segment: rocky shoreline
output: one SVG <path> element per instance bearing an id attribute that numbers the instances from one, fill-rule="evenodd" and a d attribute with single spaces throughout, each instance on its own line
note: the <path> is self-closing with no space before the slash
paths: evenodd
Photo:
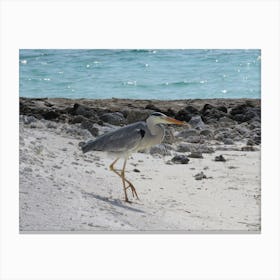
<path id="1" fill-rule="evenodd" d="M 43 123 L 50 127 L 67 124 L 68 128 L 63 127 L 68 133 L 86 138 L 95 137 L 115 127 L 121 126 L 146 119 L 152 111 L 159 111 L 171 117 L 188 122 L 192 128 L 180 128 L 175 126 L 168 128 L 164 142 L 165 146 L 174 143 L 178 137 L 180 143 L 177 147 L 177 152 L 194 152 L 205 153 L 213 151 L 210 146 L 216 146 L 215 149 L 226 150 L 232 149 L 236 150 L 251 151 L 256 150 L 261 143 L 261 101 L 258 99 L 214 99 L 174 100 L 170 101 L 154 100 L 111 99 L 101 100 L 49 98 L 34 99 L 24 98 L 20 98 L 20 111 L 21 119 L 25 125 L 29 125 L 34 128 Z M 151 150 L 151 153 L 166 153 L 158 147 Z"/>
<path id="2" fill-rule="evenodd" d="M 188 100 L 165 101 L 147 100 L 111 99 L 107 100 L 35 99 L 20 98 L 19 135 L 19 232 L 42 231 L 52 232 L 63 231 L 95 231 L 99 232 L 124 231 L 195 231 L 239 231 L 260 232 L 261 224 L 260 206 L 261 200 L 260 175 L 261 121 L 261 100 L 238 99 Z M 140 151 L 132 155 L 127 165 L 126 173 L 137 189 L 140 200 L 133 199 L 131 204 L 124 202 L 121 181 L 108 167 L 114 159 L 105 156 L 103 152 L 82 153 L 78 143 L 92 139 L 106 132 L 127 124 L 145 119 L 153 111 L 160 111 L 171 117 L 186 121 L 190 124 L 190 128 L 170 125 L 166 127 L 166 135 L 162 144 L 153 147 L 148 151 Z"/>

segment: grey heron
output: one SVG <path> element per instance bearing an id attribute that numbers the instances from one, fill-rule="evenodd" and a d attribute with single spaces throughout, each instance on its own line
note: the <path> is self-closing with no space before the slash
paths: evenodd
<path id="1" fill-rule="evenodd" d="M 120 128 L 108 133 L 102 135 L 93 140 L 89 141 L 82 146 L 83 153 L 91 151 L 103 151 L 114 155 L 116 159 L 112 163 L 109 167 L 111 171 L 118 175 L 122 180 L 125 197 L 125 201 L 129 202 L 127 194 L 127 189 L 131 188 L 132 195 L 139 199 L 134 185 L 125 177 L 125 168 L 128 157 L 133 153 L 161 143 L 164 137 L 165 130 L 161 124 L 172 124 L 183 125 L 188 123 L 186 123 L 167 116 L 165 114 L 158 112 L 154 112 L 144 121 L 137 122 Z M 120 158 L 124 158 L 123 168 L 120 173 L 113 167 Z"/>

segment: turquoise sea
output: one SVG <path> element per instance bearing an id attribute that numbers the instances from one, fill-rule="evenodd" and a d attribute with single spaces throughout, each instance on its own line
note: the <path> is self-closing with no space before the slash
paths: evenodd
<path id="1" fill-rule="evenodd" d="M 89 98 L 113 98 L 160 99 L 221 98 L 261 98 L 261 51 L 254 49 L 199 49 L 167 50 L 163 49 L 147 50 L 116 50 L 112 49 L 102 50 L 74 49 L 20 49 L 19 54 L 19 96 L 24 97 L 31 97 L 35 98 L 44 97 Z"/>

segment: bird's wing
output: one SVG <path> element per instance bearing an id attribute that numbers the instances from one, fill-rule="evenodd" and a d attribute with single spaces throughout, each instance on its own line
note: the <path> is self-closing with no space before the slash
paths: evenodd
<path id="1" fill-rule="evenodd" d="M 121 128 L 111 132 L 105 134 L 97 138 L 86 143 L 82 148 L 84 152 L 92 150 L 112 152 L 124 152 L 136 149 L 139 145 L 147 130 L 147 125 L 143 122 L 139 122 Z"/>

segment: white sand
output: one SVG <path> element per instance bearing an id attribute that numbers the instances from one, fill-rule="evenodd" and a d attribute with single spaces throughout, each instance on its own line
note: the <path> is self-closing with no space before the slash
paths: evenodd
<path id="1" fill-rule="evenodd" d="M 82 140 L 59 131 L 55 128 L 30 128 L 21 124 L 20 139 L 20 231 L 96 231 L 207 231 L 246 231 L 255 232 L 260 230 L 260 152 L 219 151 L 212 154 L 204 154 L 204 159 L 191 159 L 188 165 L 177 164 L 171 165 L 165 163 L 172 157 L 157 158 L 147 154 L 140 153 L 134 154 L 127 164 L 127 178 L 133 182 L 137 190 L 140 200 L 133 199 L 130 191 L 131 204 L 124 202 L 124 195 L 120 178 L 110 171 L 108 167 L 112 160 L 99 152 L 82 154 L 77 145 Z M 209 179 L 195 180 L 194 175 L 203 171 Z M 214 162 L 215 155 L 224 154 L 226 162 Z M 140 169 L 140 173 L 133 172 L 134 168 Z M 121 162 L 117 166 L 121 168 Z"/>

